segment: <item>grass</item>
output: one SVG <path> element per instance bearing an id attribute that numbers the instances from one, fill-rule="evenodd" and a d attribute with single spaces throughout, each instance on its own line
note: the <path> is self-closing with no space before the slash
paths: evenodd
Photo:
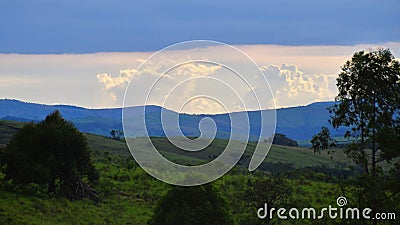
<path id="1" fill-rule="evenodd" d="M 126 156 L 126 157 L 131 155 L 127 146 L 125 142 L 121 141 L 117 141 L 112 139 L 108 137 L 97 135 L 85 133 L 84 135 L 86 136 L 88 143 L 90 149 L 94 151 L 105 152 L 113 153 L 117 154 L 121 156 Z"/>
<path id="2" fill-rule="evenodd" d="M 342 149 L 337 149 L 330 156 L 326 151 L 319 154 L 315 154 L 312 149 L 299 147 L 292 147 L 273 145 L 272 146 L 264 162 L 267 165 L 281 165 L 275 169 L 281 169 L 282 164 L 289 168 L 320 167 L 324 167 L 334 169 L 341 168 L 345 168 L 349 166 L 354 166 L 351 162 L 345 155 Z M 180 149 L 171 143 L 167 138 L 161 137 L 151 137 L 152 143 L 162 155 L 173 162 L 185 165 L 198 165 L 212 160 L 218 156 L 224 150 L 228 143 L 228 140 L 214 139 L 209 146 L 203 150 L 198 152 L 188 152 Z M 88 141 L 89 148 L 94 151 L 107 152 L 125 157 L 132 156 L 125 141 L 117 141 L 108 137 L 86 133 L 85 135 Z M 14 133 L 23 126 L 23 123 L 17 122 L 0 120 L 0 145 L 6 145 Z M 244 156 L 239 164 L 246 167 L 248 164 L 256 146 L 254 142 L 245 143 L 237 141 L 232 141 L 235 146 L 239 146 L 246 149 Z M 131 140 L 138 149 L 146 152 L 150 145 L 142 138 L 136 138 Z M 183 143 L 182 138 L 175 138 L 172 140 L 178 143 Z M 274 168 L 267 167 L 274 172 Z M 267 148 L 265 144 L 261 143 L 263 145 Z"/>
<path id="3" fill-rule="evenodd" d="M 173 186 L 164 183 L 152 177 L 134 163 L 133 159 L 125 142 L 113 140 L 107 137 L 85 133 L 92 153 L 92 159 L 101 176 L 95 187 L 101 194 L 101 202 L 95 202 L 87 199 L 71 202 L 62 197 L 47 195 L 43 188 L 34 185 L 18 188 L 13 188 L 6 182 L 0 182 L 0 224 L 146 224 L 153 214 L 154 209 L 157 203 Z M 345 164 L 351 164 L 339 148 L 332 156 L 326 153 L 314 154 L 311 149 L 273 145 L 266 159 L 260 169 L 269 170 L 268 165 L 272 165 L 276 172 L 289 166 L 292 170 L 323 166 L 334 169 Z M 246 164 L 253 154 L 256 143 L 233 142 L 237 146 L 243 146 L 246 150 L 242 162 L 227 174 L 213 183 L 222 193 L 237 224 L 246 216 L 255 217 L 257 208 L 247 208 L 246 201 L 243 197 L 243 193 L 247 186 L 247 180 L 252 178 L 254 174 L 247 171 Z M 289 201 L 297 207 L 325 207 L 329 205 L 334 205 L 337 197 L 343 195 L 342 190 L 336 181 L 322 173 L 313 174 L 317 179 L 301 175 L 291 179 L 285 178 L 290 184 L 292 191 Z M 152 138 L 152 143 L 159 148 L 161 153 L 170 160 L 185 164 L 195 165 L 209 161 L 227 145 L 227 140 L 215 140 L 203 151 L 196 153 L 187 153 L 175 147 L 165 138 Z M 23 124 L 9 121 L 0 121 L 0 144 L 6 144 L 15 132 L 23 126 Z M 143 140 L 135 139 L 139 149 L 146 150 L 146 144 Z M 306 224 L 310 222 L 302 220 L 297 224 Z M 257 171 L 264 176 L 270 176 L 267 174 Z M 351 198 L 351 193 L 345 196 Z M 353 189 L 350 185 L 347 189 Z"/>
<path id="4" fill-rule="evenodd" d="M 100 179 L 95 187 L 102 195 L 100 203 L 85 199 L 72 202 L 62 197 L 49 196 L 41 189 L 33 186 L 22 189 L 11 190 L 9 185 L 2 183 L 0 187 L 0 224 L 130 224 L 146 224 L 153 214 L 154 209 L 157 203 L 173 186 L 164 183 L 150 176 L 140 168 L 136 168 L 129 164 L 129 158 L 125 158 L 115 154 L 97 152 L 93 157 L 96 168 L 100 173 Z M 342 194 L 337 184 L 327 181 L 318 181 L 300 178 L 288 180 L 293 191 L 290 201 L 299 207 L 325 207 L 330 204 L 334 204 L 337 197 Z M 247 179 L 251 179 L 252 175 L 240 168 L 236 168 L 222 178 L 213 183 L 220 190 L 227 202 L 235 221 L 240 221 L 241 217 L 252 215 L 258 208 L 247 208 L 243 194 L 247 184 Z M 328 179 L 325 175 L 321 175 L 323 179 Z M 307 224 L 306 220 L 300 224 Z"/>
<path id="5" fill-rule="evenodd" d="M 160 198 L 165 194 L 168 189 L 167 185 L 151 177 L 139 168 L 135 169 L 124 166 L 126 159 L 112 154 L 101 154 L 94 157 L 96 169 L 100 172 L 100 179 L 95 187 L 102 195 L 100 202 L 96 202 L 86 199 L 72 202 L 62 197 L 52 196 L 48 196 L 44 190 L 33 186 L 27 187 L 23 187 L 23 190 L 10 190 L 10 186 L 4 183 L 0 189 L 0 224 L 146 224 L 147 220 L 151 217 L 153 209 Z"/>
<path id="6" fill-rule="evenodd" d="M 63 197 L 47 195 L 44 189 L 34 185 L 30 185 L 20 188 L 13 188 L 6 182 L 0 182 L 0 224 L 109 224 L 146 224 L 153 215 L 153 211 L 158 202 L 173 186 L 164 183 L 150 176 L 139 167 L 135 167 L 132 159 L 109 153 L 96 151 L 91 158 L 100 174 L 100 179 L 94 187 L 101 193 L 101 200 L 97 202 L 85 199 L 72 202 Z M 299 208 L 312 207 L 317 210 L 331 205 L 335 206 L 337 197 L 345 195 L 352 206 L 357 205 L 356 187 L 351 185 L 340 186 L 337 178 L 321 173 L 308 172 L 296 177 L 285 178 L 292 190 L 291 194 L 285 207 L 294 207 Z M 236 167 L 227 174 L 213 183 L 223 196 L 236 224 L 243 224 L 243 218 L 254 218 L 257 222 L 256 213 L 259 206 L 249 206 L 244 192 L 248 187 L 248 181 L 257 176 L 270 176 L 259 172 L 253 173 L 247 172 L 243 167 Z M 287 220 L 281 224 L 312 224 L 313 220 Z M 319 224 L 330 224 L 334 221 L 329 220 Z M 264 192 L 270 192 L 267 188 Z M 258 197 L 263 201 L 263 197 Z"/>

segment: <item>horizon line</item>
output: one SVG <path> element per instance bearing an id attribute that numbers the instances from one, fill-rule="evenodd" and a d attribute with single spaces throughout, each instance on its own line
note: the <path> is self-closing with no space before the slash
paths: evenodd
<path id="1" fill-rule="evenodd" d="M 9 98 L 0 98 L 0 101 L 15 101 L 28 104 L 32 104 L 46 106 L 57 107 L 72 107 L 89 110 L 116 110 L 124 108 L 143 107 L 147 106 L 158 107 L 162 108 L 166 110 L 172 111 L 179 114 L 194 115 L 220 115 L 233 113 L 248 112 L 255 112 L 259 111 L 276 110 L 294 108 L 301 107 L 305 107 L 309 106 L 313 104 L 324 103 L 331 103 L 335 102 L 335 100 L 329 101 L 317 101 L 304 105 L 291 106 L 285 107 L 281 107 L 273 109 L 248 110 L 236 111 L 221 113 L 200 113 L 196 114 L 192 113 L 178 112 L 172 109 L 166 108 L 162 106 L 152 104 L 146 105 L 141 105 L 122 107 L 113 107 L 97 108 L 93 108 L 75 105 L 62 103 L 53 103 L 51 104 L 47 103 L 33 102 L 19 99 Z"/>

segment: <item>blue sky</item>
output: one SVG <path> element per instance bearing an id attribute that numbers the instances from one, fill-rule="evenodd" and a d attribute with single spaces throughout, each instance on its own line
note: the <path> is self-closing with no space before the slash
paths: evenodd
<path id="1" fill-rule="evenodd" d="M 246 44 L 312 45 L 353 45 L 363 43 L 375 44 L 400 41 L 400 0 L 357 0 L 353 1 L 343 0 L 316 0 L 304 1 L 290 0 L 258 1 L 213 1 L 209 0 L 195 1 L 160 1 L 148 0 L 144 1 L 116 0 L 112 1 L 84 0 L 56 1 L 52 0 L 16 0 L 2 3 L 0 9 L 0 53 L 80 53 L 134 51 L 154 51 L 177 42 L 195 39 L 210 39 L 237 45 Z"/>

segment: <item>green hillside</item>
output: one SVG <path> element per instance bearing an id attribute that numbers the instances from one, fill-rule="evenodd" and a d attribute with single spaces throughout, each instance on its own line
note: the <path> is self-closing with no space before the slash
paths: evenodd
<path id="1" fill-rule="evenodd" d="M 337 149 L 333 154 L 329 155 L 324 152 L 320 154 L 314 154 L 313 150 L 307 148 L 273 145 L 270 150 L 261 168 L 271 172 L 278 172 L 282 170 L 297 169 L 307 167 L 324 167 L 334 169 L 346 167 L 351 163 L 346 157 L 341 149 Z M 195 153 L 182 151 L 172 144 L 166 138 L 160 137 L 153 137 L 152 142 L 163 156 L 177 163 L 195 165 L 210 161 L 220 154 L 224 149 L 228 142 L 228 140 L 215 139 L 206 149 Z M 107 152 L 125 157 L 127 157 L 131 155 L 125 141 L 117 141 L 108 137 L 85 133 L 90 149 L 96 152 Z M 5 145 L 16 131 L 23 126 L 23 123 L 17 122 L 0 120 L 0 145 Z M 245 153 L 239 165 L 247 167 L 256 146 L 255 142 L 248 142 Z M 245 145 L 245 143 L 237 141 L 232 141 L 237 145 Z M 142 144 L 144 150 L 146 144 Z M 137 143 L 141 143 L 139 140 Z"/>

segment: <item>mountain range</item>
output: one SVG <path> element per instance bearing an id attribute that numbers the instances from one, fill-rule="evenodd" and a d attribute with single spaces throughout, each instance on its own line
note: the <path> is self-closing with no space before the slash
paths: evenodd
<path id="1" fill-rule="evenodd" d="M 65 119 L 72 121 L 77 128 L 83 132 L 109 136 L 112 129 L 122 130 L 122 108 L 91 109 L 67 105 L 48 105 L 24 102 L 18 100 L 0 99 L 0 119 L 26 122 L 43 120 L 47 115 L 55 110 L 59 110 Z M 328 122 L 330 115 L 327 108 L 335 104 L 335 102 L 317 102 L 304 106 L 276 109 L 277 120 L 276 127 L 276 133 L 284 134 L 288 137 L 306 145 L 313 135 L 319 132 L 322 126 L 330 127 L 332 136 L 343 136 L 345 131 L 343 129 L 333 130 Z M 247 113 L 250 123 L 250 129 L 249 140 L 257 140 L 260 133 L 260 111 L 236 112 L 227 114 L 205 115 L 180 114 L 170 110 L 165 110 L 163 115 L 164 121 L 167 124 L 178 117 L 181 131 L 186 136 L 200 136 L 199 123 L 203 118 L 208 117 L 214 120 L 217 129 L 216 138 L 227 139 L 230 137 L 231 124 L 231 119 L 239 118 Z M 141 106 L 129 107 L 125 112 L 127 119 L 133 123 L 143 123 L 143 116 L 147 128 L 147 132 L 132 130 L 130 136 L 141 136 L 145 135 L 162 137 L 166 135 L 166 131 L 162 129 L 161 120 L 161 113 L 164 108 L 157 106 L 149 105 L 147 106 Z M 242 121 L 233 125 L 245 132 L 246 123 Z M 273 113 L 273 110 L 266 110 L 262 113 Z M 268 121 L 264 121 L 263 126 L 267 125 Z M 169 136 L 173 131 L 168 131 Z"/>

